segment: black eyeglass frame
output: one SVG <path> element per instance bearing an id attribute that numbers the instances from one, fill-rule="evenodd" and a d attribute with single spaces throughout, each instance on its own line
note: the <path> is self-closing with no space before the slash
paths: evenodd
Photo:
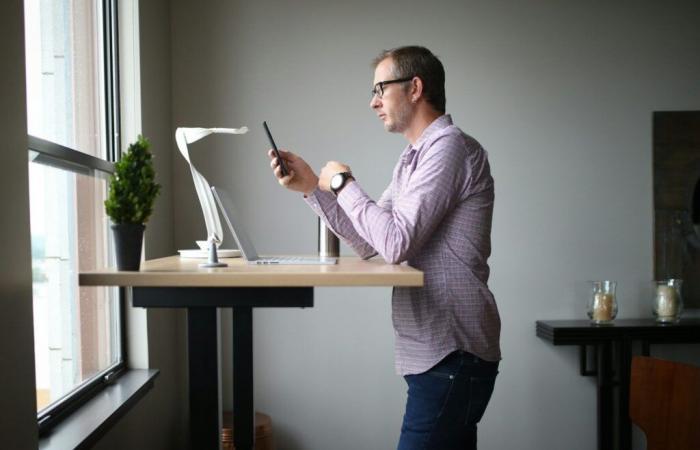
<path id="1" fill-rule="evenodd" d="M 373 99 L 376 95 L 380 100 L 383 96 L 384 92 L 384 86 L 391 84 L 405 82 L 413 80 L 414 76 L 409 77 L 397 79 L 377 82 L 374 86 L 371 92 Z"/>

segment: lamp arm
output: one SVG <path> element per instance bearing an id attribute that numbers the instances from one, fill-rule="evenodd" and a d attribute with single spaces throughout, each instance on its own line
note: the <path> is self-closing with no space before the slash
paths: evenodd
<path id="1" fill-rule="evenodd" d="M 217 207 L 210 189 L 210 185 L 201 173 L 195 168 L 190 159 L 189 152 L 187 144 L 197 141 L 213 133 L 218 134 L 244 134 L 248 132 L 248 128 L 244 126 L 240 128 L 195 128 L 177 127 L 175 134 L 176 142 L 180 152 L 189 165 L 197 194 L 202 210 L 207 230 L 207 242 L 214 234 L 219 241 L 223 240 L 224 236 Z"/>
<path id="2" fill-rule="evenodd" d="M 218 210 L 206 179 L 192 166 L 190 166 L 194 184 L 202 210 L 205 221 L 207 232 L 206 240 L 208 240 L 215 233 L 220 241 L 224 236 L 222 226 L 219 217 Z"/>
<path id="3" fill-rule="evenodd" d="M 240 128 L 212 128 L 208 129 L 213 133 L 218 134 L 244 134 L 248 132 L 250 130 L 245 126 L 244 126 Z"/>

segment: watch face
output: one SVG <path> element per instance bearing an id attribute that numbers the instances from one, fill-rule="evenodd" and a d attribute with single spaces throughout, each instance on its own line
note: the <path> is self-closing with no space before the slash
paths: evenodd
<path id="1" fill-rule="evenodd" d="M 343 181 L 343 175 L 339 173 L 333 176 L 330 181 L 330 185 L 331 189 L 337 189 L 342 185 Z"/>

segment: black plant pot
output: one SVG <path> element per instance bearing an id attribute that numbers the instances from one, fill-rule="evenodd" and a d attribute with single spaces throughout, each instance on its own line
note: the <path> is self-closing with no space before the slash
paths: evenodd
<path id="1" fill-rule="evenodd" d="M 145 226 L 142 224 L 113 224 L 111 227 L 113 232 L 118 270 L 135 271 L 139 271 L 140 265 L 143 237 Z"/>

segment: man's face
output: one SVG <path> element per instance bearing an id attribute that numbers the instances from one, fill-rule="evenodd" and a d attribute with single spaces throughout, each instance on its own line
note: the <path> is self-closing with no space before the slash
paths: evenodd
<path id="1" fill-rule="evenodd" d="M 401 133 L 405 131 L 409 126 L 413 111 L 412 105 L 409 100 L 409 94 L 406 90 L 407 83 L 396 83 L 384 85 L 383 94 L 379 99 L 379 95 L 374 95 L 371 100 L 370 106 L 376 113 L 383 122 L 385 131 Z M 386 58 L 376 66 L 373 84 L 384 81 L 388 81 L 396 79 L 393 73 L 393 60 L 390 58 Z"/>

